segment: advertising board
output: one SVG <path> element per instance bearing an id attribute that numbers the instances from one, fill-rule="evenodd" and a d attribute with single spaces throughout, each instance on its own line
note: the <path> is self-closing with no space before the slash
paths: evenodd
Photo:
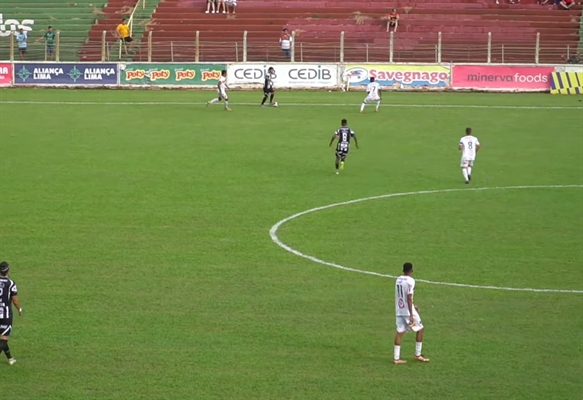
<path id="1" fill-rule="evenodd" d="M 471 89 L 525 91 L 546 91 L 550 90 L 550 74 L 555 71 L 555 67 L 537 66 L 500 66 L 478 65 L 455 65 L 453 68 L 453 74 L 452 87 L 455 89 Z"/>
<path id="2" fill-rule="evenodd" d="M 117 64 L 113 64 L 97 63 L 93 64 L 87 63 L 14 63 L 14 85 L 72 85 L 87 86 L 118 85 L 118 69 Z"/>
<path id="3" fill-rule="evenodd" d="M 269 67 L 273 66 L 275 73 L 273 80 L 276 87 L 304 87 L 317 88 L 336 87 L 338 83 L 338 66 L 330 64 L 300 64 L 296 63 L 272 65 L 264 64 L 231 64 L 228 68 L 228 83 L 231 85 L 262 85 Z"/>
<path id="4" fill-rule="evenodd" d="M 443 89 L 448 87 L 450 83 L 450 68 L 446 66 L 436 65 L 415 65 L 373 64 L 351 64 L 346 66 L 343 76 L 343 80 L 351 86 L 360 86 L 370 84 L 370 78 L 374 77 L 376 82 L 383 86 L 391 87 L 397 89 Z"/>
<path id="5" fill-rule="evenodd" d="M 128 64 L 120 64 L 120 84 L 125 85 L 181 86 L 201 86 L 216 85 L 221 75 L 221 71 L 226 69 L 226 65 L 224 64 L 166 63 L 130 63 Z"/>
<path id="6" fill-rule="evenodd" d="M 13 69 L 12 64 L 8 63 L 0 63 L 0 86 L 7 86 L 11 84 L 12 82 L 12 73 Z"/>

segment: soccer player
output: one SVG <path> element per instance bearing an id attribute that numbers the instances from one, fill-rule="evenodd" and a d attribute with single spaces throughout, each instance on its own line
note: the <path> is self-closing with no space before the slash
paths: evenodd
<path id="1" fill-rule="evenodd" d="M 227 70 L 222 70 L 217 87 L 218 96 L 207 103 L 207 106 L 218 102 L 222 100 L 226 101 L 224 107 L 225 111 L 232 111 L 228 106 L 228 99 L 227 90 L 229 90 L 227 83 Z"/>
<path id="2" fill-rule="evenodd" d="M 261 107 L 264 107 L 266 101 L 269 96 L 271 106 L 275 106 L 274 100 L 275 92 L 273 86 L 273 80 L 275 77 L 275 71 L 273 67 L 269 67 L 267 74 L 265 76 L 265 80 L 263 89 L 264 95 L 263 99 L 261 103 Z"/>
<path id="3" fill-rule="evenodd" d="M 396 292 L 395 296 L 396 306 L 396 321 L 397 331 L 394 344 L 394 364 L 404 364 L 408 361 L 400 359 L 401 339 L 404 333 L 411 330 L 416 332 L 415 360 L 423 362 L 429 362 L 430 360 L 422 355 L 422 344 L 424 328 L 418 313 L 419 308 L 414 305 L 413 300 L 415 281 L 412 277 L 413 271 L 413 265 L 407 262 L 403 266 L 403 275 L 397 278 L 395 288 Z"/>
<path id="4" fill-rule="evenodd" d="M 347 126 L 347 119 L 342 119 L 341 124 L 342 126 L 338 129 L 337 129 L 332 138 L 329 145 L 331 147 L 335 139 L 338 139 L 336 150 L 336 161 L 335 159 L 336 174 L 339 174 L 339 169 L 343 169 L 345 161 L 349 151 L 351 138 L 354 138 L 356 148 L 358 148 L 358 143 L 355 132 Z"/>
<path id="5" fill-rule="evenodd" d="M 22 316 L 22 309 L 19 302 L 17 294 L 17 287 L 14 281 L 9 278 L 9 264 L 6 262 L 1 262 L 0 265 L 0 354 L 4 352 L 10 365 L 16 364 L 16 360 L 12 356 L 8 344 L 9 337 L 11 333 L 13 319 L 12 302 L 18 310 L 19 315 Z"/>
<path id="6" fill-rule="evenodd" d="M 362 104 L 360 109 L 360 113 L 364 113 L 364 109 L 367 103 L 372 102 L 377 102 L 375 112 L 379 112 L 380 102 L 381 102 L 380 87 L 379 83 L 375 82 L 375 78 L 371 76 L 370 81 L 367 87 L 366 92 L 367 90 L 367 96 L 364 100 Z"/>
<path id="7" fill-rule="evenodd" d="M 477 137 L 472 135 L 472 129 L 468 127 L 466 130 L 466 135 L 460 139 L 458 150 L 462 150 L 461 164 L 462 172 L 465 182 L 465 184 L 469 184 L 471 180 L 472 169 L 477 153 L 480 148 L 480 143 Z"/>

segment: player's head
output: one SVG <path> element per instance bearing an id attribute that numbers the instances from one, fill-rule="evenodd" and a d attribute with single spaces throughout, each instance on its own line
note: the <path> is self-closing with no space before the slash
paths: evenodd
<path id="1" fill-rule="evenodd" d="M 3 276 L 7 276 L 10 268 L 8 262 L 4 261 L 0 263 L 0 275 Z"/>
<path id="2" fill-rule="evenodd" d="M 226 70 L 222 70 L 221 73 L 222 76 L 225 77 L 227 76 L 227 71 Z"/>
<path id="3" fill-rule="evenodd" d="M 53 29 L 53 27 L 52 26 L 48 26 L 48 30 L 50 33 Z"/>
<path id="4" fill-rule="evenodd" d="M 341 121 L 341 125 L 344 126 L 348 125 L 347 124 L 347 120 L 346 119 L 342 119 Z"/>
<path id="5" fill-rule="evenodd" d="M 268 73 L 273 74 L 275 74 L 275 71 L 273 67 L 269 67 L 268 69 Z"/>
<path id="6" fill-rule="evenodd" d="M 409 262 L 407 262 L 403 264 L 403 273 L 406 275 L 411 275 L 413 272 L 413 264 Z"/>
<path id="7" fill-rule="evenodd" d="M 372 83 L 376 80 L 375 79 L 374 77 L 370 77 L 369 81 L 370 79 L 370 83 Z"/>
<path id="8" fill-rule="evenodd" d="M 466 135 L 471 135 L 472 133 L 472 128 L 468 127 L 467 129 L 466 127 L 465 133 L 466 131 Z"/>

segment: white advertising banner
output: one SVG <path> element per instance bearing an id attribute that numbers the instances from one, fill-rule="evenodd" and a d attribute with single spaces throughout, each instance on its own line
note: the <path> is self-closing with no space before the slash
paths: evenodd
<path id="1" fill-rule="evenodd" d="M 336 87 L 338 84 L 338 65 L 328 64 L 313 64 L 291 63 L 282 64 L 250 63 L 244 64 L 229 64 L 228 69 L 227 81 L 230 86 L 245 85 L 263 86 L 264 82 L 265 76 L 269 67 L 273 67 L 275 71 L 275 76 L 273 80 L 275 88 L 291 87 L 318 88 L 323 88 Z"/>

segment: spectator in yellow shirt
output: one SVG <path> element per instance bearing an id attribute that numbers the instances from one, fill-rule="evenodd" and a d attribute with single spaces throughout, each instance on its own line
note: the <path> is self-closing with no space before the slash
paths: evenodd
<path id="1" fill-rule="evenodd" d="M 128 43 L 130 47 L 130 52 L 133 45 L 132 44 L 133 40 L 130 35 L 130 30 L 128 24 L 127 18 L 123 18 L 121 23 L 117 26 L 116 31 L 125 48 L 127 54 L 128 50 L 127 47 Z"/>

